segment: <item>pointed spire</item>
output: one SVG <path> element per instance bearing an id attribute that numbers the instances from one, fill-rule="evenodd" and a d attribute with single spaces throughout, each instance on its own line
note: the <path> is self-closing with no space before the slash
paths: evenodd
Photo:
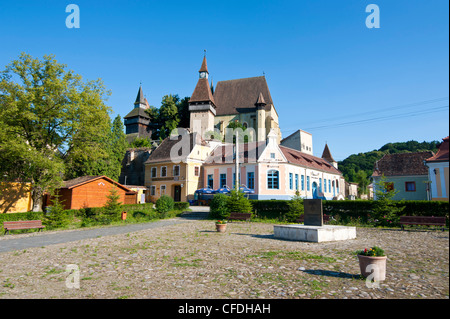
<path id="1" fill-rule="evenodd" d="M 261 106 L 266 105 L 266 103 L 262 94 L 262 92 L 260 92 L 256 103 L 254 104 L 257 106 Z"/>
<path id="2" fill-rule="evenodd" d="M 214 94 L 214 89 L 213 80 L 211 76 L 211 86 L 210 84 L 211 89 L 211 93 Z"/>
<path id="3" fill-rule="evenodd" d="M 203 61 L 200 69 L 199 72 L 208 72 L 209 74 L 207 67 L 206 54 L 203 59 Z"/>
<path id="4" fill-rule="evenodd" d="M 135 103 L 134 102 L 135 107 L 141 107 L 145 108 L 146 104 L 146 99 L 143 93 L 142 86 L 140 86 L 138 92 Z"/>
<path id="5" fill-rule="evenodd" d="M 328 145 L 326 143 L 325 146 L 322 156 L 322 158 L 326 160 L 331 163 L 336 162 L 333 158 L 329 149 Z"/>

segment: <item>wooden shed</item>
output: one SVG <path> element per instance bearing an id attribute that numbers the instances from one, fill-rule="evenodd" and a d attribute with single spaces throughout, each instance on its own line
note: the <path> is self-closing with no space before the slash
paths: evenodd
<path id="1" fill-rule="evenodd" d="M 137 203 L 137 192 L 131 190 L 106 176 L 84 176 L 63 182 L 64 186 L 56 191 L 57 193 L 61 195 L 60 199 L 63 203 L 65 209 L 77 209 L 89 207 L 103 207 L 107 201 L 107 196 L 111 194 L 111 190 L 115 188 L 117 191 L 120 197 L 119 201 L 123 204 L 133 204 Z M 51 206 L 51 200 L 49 196 L 46 196 L 45 202 L 45 206 Z"/>

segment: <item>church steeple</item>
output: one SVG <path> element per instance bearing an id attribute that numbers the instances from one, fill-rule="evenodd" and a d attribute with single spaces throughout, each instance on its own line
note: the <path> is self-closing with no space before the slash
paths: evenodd
<path id="1" fill-rule="evenodd" d="M 139 107 L 144 109 L 147 108 L 147 104 L 142 90 L 142 86 L 140 85 L 136 99 L 136 100 L 134 103 L 134 108 L 138 108 Z"/>
<path id="2" fill-rule="evenodd" d="M 189 101 L 190 121 L 190 128 L 192 132 L 200 133 L 203 137 L 205 132 L 212 131 L 214 130 L 214 118 L 216 114 L 216 108 L 212 90 L 209 84 L 208 79 L 209 72 L 207 66 L 206 55 L 205 53 L 199 73 L 199 79 Z"/>
<path id="3" fill-rule="evenodd" d="M 325 147 L 322 156 L 322 158 L 329 162 L 331 164 L 337 169 L 338 168 L 338 164 L 334 159 L 332 156 L 328 146 L 326 142 Z"/>

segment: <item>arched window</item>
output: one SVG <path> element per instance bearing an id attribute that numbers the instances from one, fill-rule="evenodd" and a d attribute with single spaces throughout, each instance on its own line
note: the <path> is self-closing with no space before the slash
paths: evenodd
<path id="1" fill-rule="evenodd" d="M 279 172 L 276 170 L 269 170 L 267 173 L 267 189 L 279 189 Z"/>

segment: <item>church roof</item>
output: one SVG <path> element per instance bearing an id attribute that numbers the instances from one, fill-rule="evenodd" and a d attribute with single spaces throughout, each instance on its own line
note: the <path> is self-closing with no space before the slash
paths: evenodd
<path id="1" fill-rule="evenodd" d="M 135 107 L 132 111 L 127 114 L 124 118 L 125 119 L 136 117 L 141 117 L 145 118 L 150 119 L 150 116 L 146 113 L 144 109 L 139 107 Z"/>
<path id="2" fill-rule="evenodd" d="M 144 95 L 142 90 L 142 86 L 140 86 L 138 92 L 135 103 L 133 104 L 143 104 L 145 105 L 146 103 Z"/>
<path id="3" fill-rule="evenodd" d="M 201 67 L 199 71 L 200 72 L 208 72 L 209 74 L 207 67 L 206 55 L 203 59 Z"/>
<path id="4" fill-rule="evenodd" d="M 336 162 L 332 156 L 327 144 L 326 144 L 322 155 L 321 157 L 331 163 L 334 162 Z"/>
<path id="5" fill-rule="evenodd" d="M 216 108 L 216 116 L 225 115 L 229 115 L 256 111 L 255 101 L 258 101 L 261 94 L 267 108 L 269 108 L 273 104 L 269 89 L 264 75 L 258 77 L 246 78 L 217 82 L 214 92 L 214 97 Z"/>
<path id="6" fill-rule="evenodd" d="M 212 102 L 215 106 L 215 100 L 214 98 L 207 78 L 202 78 L 200 79 L 199 79 L 193 93 L 192 94 L 190 99 L 189 102 Z"/>

